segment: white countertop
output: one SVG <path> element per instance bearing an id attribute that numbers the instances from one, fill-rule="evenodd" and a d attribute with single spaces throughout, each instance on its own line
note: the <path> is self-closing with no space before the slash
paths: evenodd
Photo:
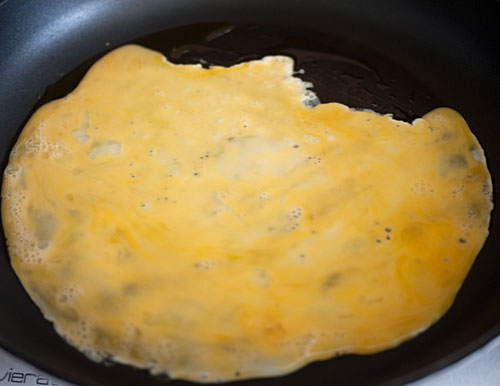
<path id="1" fill-rule="evenodd" d="M 455 364 L 436 373 L 408 385 L 409 386 L 500 386 L 500 335 L 498 337 L 479 350 Z M 77 386 L 48 375 L 34 367 L 14 357 L 0 348 L 0 386 L 20 384 L 31 386 L 42 385 Z"/>

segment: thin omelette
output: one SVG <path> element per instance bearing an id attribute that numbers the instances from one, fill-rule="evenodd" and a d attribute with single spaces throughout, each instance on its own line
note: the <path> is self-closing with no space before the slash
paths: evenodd
<path id="1" fill-rule="evenodd" d="M 115 50 L 98 61 L 69 95 L 41 107 L 28 121 L 12 151 L 2 186 L 2 216 L 11 262 L 24 287 L 45 316 L 68 342 L 98 362 L 108 358 L 176 378 L 207 382 L 285 374 L 313 361 L 345 353 L 369 354 L 393 347 L 428 328 L 449 308 L 488 233 L 491 202 L 491 181 L 482 149 L 462 117 L 452 109 L 438 108 L 410 124 L 368 111 L 357 111 L 337 103 L 319 104 L 308 85 L 293 76 L 293 59 L 276 55 L 226 68 L 171 64 L 159 53 L 132 44 Z"/>

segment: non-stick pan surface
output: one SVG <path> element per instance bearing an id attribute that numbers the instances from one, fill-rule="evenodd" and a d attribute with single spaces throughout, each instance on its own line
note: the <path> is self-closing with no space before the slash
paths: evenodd
<path id="1" fill-rule="evenodd" d="M 265 0 L 239 1 L 225 0 L 64 0 L 4 0 L 0 5 L 0 150 L 3 171 L 10 150 L 24 123 L 37 106 L 71 91 L 92 63 L 112 48 L 133 41 L 163 51 L 172 61 L 228 65 L 269 54 L 287 54 L 297 59 L 297 68 L 305 69 L 304 79 L 312 81 L 322 102 L 334 101 L 393 114 L 398 118 L 410 120 L 436 107 L 449 106 L 462 113 L 485 149 L 498 202 L 500 166 L 497 133 L 499 125 L 500 79 L 499 71 L 500 15 L 499 2 L 465 3 L 450 1 L 393 1 L 327 0 L 323 1 Z M 394 349 L 370 356 L 349 355 L 312 364 L 290 375 L 270 379 L 242 381 L 238 385 L 336 385 L 401 384 L 416 379 L 460 359 L 500 333 L 500 230 L 498 212 L 494 210 L 489 237 L 452 307 L 446 315 L 426 332 Z M 0 345 L 41 368 L 80 385 L 161 385 L 169 380 L 150 377 L 146 372 L 119 365 L 102 365 L 91 362 L 61 339 L 27 296 L 10 266 L 3 236 L 0 263 Z M 187 385 L 187 382 L 171 381 L 170 385 Z"/>

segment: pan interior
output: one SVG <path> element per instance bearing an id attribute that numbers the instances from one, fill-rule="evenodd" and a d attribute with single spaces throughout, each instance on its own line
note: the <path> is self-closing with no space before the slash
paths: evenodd
<path id="1" fill-rule="evenodd" d="M 414 213 L 415 219 L 410 221 L 413 225 L 409 227 L 398 222 L 395 218 L 384 218 L 384 222 L 388 221 L 396 224 L 396 228 L 400 228 L 399 231 L 392 233 L 392 227 L 385 227 L 385 232 L 390 234 L 386 234 L 384 240 L 391 240 L 391 237 L 394 237 L 393 244 L 397 239 L 407 246 L 411 244 L 410 240 L 415 237 L 420 240 L 419 237 L 422 238 L 422 243 L 432 245 L 435 244 L 437 249 L 434 252 L 430 251 L 431 254 L 439 251 L 440 257 L 438 262 L 445 263 L 452 259 L 459 267 L 457 275 L 451 275 L 451 271 L 444 268 L 437 268 L 435 263 L 423 257 L 422 259 L 413 256 L 412 252 L 409 250 L 395 257 L 398 259 L 392 262 L 396 264 L 395 269 L 402 278 L 408 292 L 416 291 L 417 297 L 422 297 L 424 303 L 428 301 L 427 297 L 432 297 L 432 290 L 428 288 L 424 290 L 418 285 L 414 288 L 414 279 L 412 276 L 415 272 L 421 272 L 417 274 L 423 280 L 425 270 L 429 269 L 435 277 L 431 281 L 435 279 L 438 281 L 434 283 L 439 288 L 446 288 L 452 291 L 449 294 L 441 298 L 441 295 L 438 296 L 438 302 L 435 305 L 440 312 L 443 312 L 449 306 L 451 299 L 449 295 L 453 296 L 457 290 L 464 275 L 470 265 L 485 237 L 485 227 L 487 227 L 487 222 L 485 224 L 484 219 L 489 216 L 488 204 L 481 202 L 487 199 L 484 196 L 490 194 L 487 172 L 478 166 L 484 162 L 481 149 L 472 135 L 470 133 L 464 121 L 455 113 L 450 110 L 438 110 L 428 114 L 424 117 L 424 120 L 416 120 L 413 127 L 407 127 L 402 122 L 394 121 L 389 116 L 381 117 L 369 112 L 351 112 L 348 114 L 348 109 L 338 104 L 322 105 L 322 106 L 309 106 L 316 120 L 311 129 L 317 128 L 319 124 L 328 126 L 328 116 L 340 117 L 340 119 L 345 119 L 349 128 L 352 122 L 363 121 L 364 123 L 359 126 L 361 131 L 357 133 L 355 128 L 353 127 L 352 132 L 348 130 L 345 133 L 342 127 L 333 130 L 333 127 L 320 129 L 322 133 L 317 135 L 328 135 L 328 141 L 335 142 L 335 135 L 339 135 L 341 139 L 344 136 L 352 136 L 356 139 L 357 134 L 365 133 L 369 137 L 358 139 L 362 145 L 364 140 L 372 137 L 372 135 L 380 135 L 397 137 L 401 135 L 401 130 L 406 130 L 412 139 L 408 143 L 413 144 L 414 142 L 419 143 L 423 148 L 428 148 L 431 152 L 428 158 L 426 155 L 426 163 L 424 163 L 422 158 L 421 167 L 423 170 L 431 169 L 444 180 L 446 180 L 445 185 L 439 186 L 442 183 L 432 180 L 429 187 L 427 181 L 413 181 L 413 185 L 402 189 L 409 195 L 410 191 L 417 195 L 427 196 L 429 194 L 438 196 L 443 199 L 447 193 L 455 198 L 459 196 L 456 204 L 450 204 L 449 211 L 446 211 L 443 218 L 438 205 L 433 204 L 432 198 L 430 202 L 431 207 L 436 206 L 432 213 L 427 215 L 435 214 L 438 217 L 432 218 L 431 221 L 427 224 L 425 217 L 422 217 L 416 213 L 419 213 L 419 203 L 415 210 L 408 209 L 409 216 L 412 217 L 411 213 Z M 24 236 L 21 234 L 23 229 L 25 229 L 23 224 L 16 226 L 16 216 L 13 213 L 20 210 L 21 214 L 20 217 L 28 219 L 28 223 L 35 227 L 33 241 L 38 249 L 43 251 L 51 246 L 52 239 L 57 231 L 57 225 L 63 225 L 59 223 L 59 216 L 55 216 L 51 211 L 44 208 L 46 205 L 39 205 L 28 196 L 29 205 L 26 208 L 22 201 L 26 200 L 24 196 L 20 198 L 13 194 L 27 185 L 32 186 L 36 179 L 32 180 L 32 177 L 29 177 L 30 168 L 36 168 L 35 166 L 31 166 L 31 159 L 36 158 L 36 154 L 44 154 L 43 158 L 51 160 L 52 158 L 60 161 L 62 158 L 64 160 L 69 157 L 67 160 L 71 166 L 73 157 L 70 154 L 77 154 L 70 149 L 65 148 L 65 142 L 60 143 L 56 141 L 57 134 L 63 139 L 63 133 L 52 132 L 49 122 L 55 118 L 56 120 L 59 115 L 58 111 L 63 111 L 58 109 L 60 104 L 70 104 L 72 100 L 78 100 L 81 91 L 85 95 L 85 85 L 102 81 L 100 72 L 107 66 L 113 66 L 113 57 L 116 63 L 120 62 L 128 71 L 133 71 L 133 69 L 151 66 L 152 69 L 158 63 L 161 65 L 161 58 L 144 52 L 144 58 L 141 58 L 141 51 L 132 47 L 122 49 L 120 53 L 113 53 L 103 59 L 91 71 L 83 81 L 81 86 L 75 92 L 65 97 L 63 100 L 45 106 L 34 115 L 28 123 L 11 156 L 11 164 L 6 169 L 6 180 L 4 181 L 4 201 L 3 203 L 4 223 L 7 226 L 7 233 L 11 243 L 11 254 L 15 268 L 31 295 L 42 309 L 48 318 L 55 321 L 57 328 L 74 343 L 79 340 L 74 336 L 81 335 L 80 333 L 71 333 L 58 316 L 60 314 L 72 324 L 75 320 L 79 323 L 81 322 L 80 318 L 74 314 L 78 315 L 80 310 L 76 310 L 69 306 L 68 310 L 66 306 L 62 307 L 66 311 L 58 314 L 51 311 L 50 303 L 54 303 L 47 299 L 51 298 L 54 289 L 60 292 L 56 287 L 63 285 L 53 282 L 53 286 L 42 284 L 42 286 L 34 282 L 37 280 L 30 280 L 29 277 L 47 277 L 49 271 L 38 271 L 35 267 L 27 267 L 26 264 L 35 265 L 44 263 L 45 252 L 37 252 L 38 254 L 27 253 L 24 247 L 25 243 L 20 241 Z M 386 92 L 388 86 L 383 83 L 383 77 L 372 68 L 368 66 L 363 61 L 358 59 L 349 59 L 345 55 L 330 54 L 330 56 L 323 52 L 310 53 L 310 49 L 293 48 L 289 50 L 289 55 L 291 54 L 312 57 L 314 61 L 320 55 L 320 66 L 323 60 L 333 58 L 335 61 L 339 62 L 336 67 L 342 67 L 340 63 L 347 67 L 353 67 L 349 73 L 345 69 L 340 78 L 347 78 L 350 81 L 358 84 L 359 87 L 370 95 L 371 107 L 377 106 L 379 109 L 385 103 L 400 114 L 409 114 L 404 112 L 390 92 L 385 95 L 387 99 L 375 97 L 368 89 L 371 87 L 382 93 Z M 86 110 L 80 113 L 83 117 L 79 125 L 73 125 L 75 128 L 71 132 L 80 145 L 85 145 L 92 136 L 100 137 L 100 133 L 103 131 L 95 132 L 91 128 L 97 130 L 99 125 L 102 128 L 108 128 L 110 122 L 104 121 L 97 126 L 91 126 L 90 122 L 99 121 L 100 115 L 109 113 L 97 110 L 96 116 L 94 116 L 94 106 L 92 112 Z M 312 353 L 311 358 L 319 358 L 332 355 L 331 350 L 342 350 L 366 353 L 375 350 L 385 345 L 376 339 L 372 341 L 370 337 L 363 343 L 357 343 L 353 347 L 350 346 L 352 343 L 348 343 L 345 349 L 343 345 L 339 346 L 334 345 L 333 348 L 323 347 L 323 343 L 319 343 L 320 348 L 316 350 L 317 354 Z M 123 145 L 123 141 L 107 141 L 104 142 L 100 140 L 89 144 L 91 145 L 86 153 L 91 160 L 102 160 L 100 157 L 119 156 L 121 153 L 122 145 L 127 148 L 127 144 Z M 286 77 L 291 75 L 290 61 L 285 63 L 283 57 L 274 57 L 277 61 L 278 70 L 270 67 L 270 72 L 276 72 L 276 76 L 280 79 L 280 76 L 285 79 L 284 83 L 275 85 L 278 90 L 280 87 L 291 87 L 288 91 L 291 95 L 292 99 L 289 101 L 293 105 L 293 98 L 301 96 L 289 83 L 292 85 L 297 83 L 291 82 L 292 78 L 289 79 Z M 243 141 L 238 148 L 238 154 L 245 153 L 250 145 L 250 150 L 255 147 L 260 149 L 263 146 L 265 147 L 270 144 L 266 142 L 248 143 L 249 139 L 254 138 L 252 135 L 244 135 L 239 132 L 228 138 L 227 141 L 236 143 Z M 92 334 L 93 343 L 102 349 L 105 353 L 111 351 L 114 356 L 115 352 L 109 348 L 114 345 L 108 342 L 114 340 L 109 337 L 109 333 L 104 333 L 104 326 L 97 327 L 92 323 L 91 331 L 95 328 L 98 334 Z M 347 239 L 343 236 L 340 238 L 342 246 L 340 255 L 349 255 L 353 249 L 358 252 L 363 250 L 363 243 L 367 240 L 359 239 L 351 235 Z M 213 192 L 217 196 L 212 200 L 227 209 L 229 207 L 229 212 L 236 215 L 244 224 L 246 224 L 247 213 L 242 216 L 231 207 L 237 204 L 225 203 L 227 195 L 233 197 L 231 192 Z M 320 217 L 320 212 L 313 213 L 316 210 L 305 204 L 296 208 L 287 217 L 292 219 L 300 219 L 303 209 L 311 221 L 316 217 Z M 351 178 L 350 180 L 347 176 L 339 175 L 333 180 L 346 181 L 349 188 L 346 190 L 354 189 L 351 193 L 361 194 L 364 189 L 371 189 L 374 185 L 370 183 L 363 188 L 363 186 L 357 186 L 359 183 Z M 186 377 L 190 379 L 205 380 L 230 379 L 230 376 L 225 373 L 222 376 L 220 372 L 213 375 L 206 375 L 206 372 L 202 371 L 204 375 L 201 378 L 185 372 L 187 370 L 180 370 L 181 377 Z M 435 314 L 430 315 L 430 319 L 399 335 L 394 340 L 390 340 L 389 346 L 416 332 L 435 320 Z M 339 152 L 339 154 L 343 154 L 342 146 L 346 146 L 348 150 L 350 148 L 349 139 L 345 144 L 336 145 L 328 152 L 324 149 L 319 153 L 325 157 L 325 164 L 335 164 L 336 162 L 327 159 L 330 155 Z M 383 215 L 378 214 L 380 208 L 370 206 L 365 218 L 368 222 L 374 223 L 369 226 L 374 227 L 374 225 L 380 224 Z M 68 289 L 65 287 L 60 290 L 65 293 L 56 295 L 62 299 L 63 296 L 65 300 L 61 300 L 60 303 L 67 303 L 74 297 L 78 298 L 80 289 L 78 286 Z M 234 26 L 226 26 L 213 32 L 204 40 L 213 41 L 233 32 Z M 471 247 L 467 247 L 467 252 L 460 252 L 458 246 L 448 252 L 441 249 L 440 244 L 449 244 L 451 239 L 455 237 L 455 242 L 459 244 L 469 243 Z M 257 375 L 276 374 L 282 371 L 287 371 L 290 368 L 286 361 L 291 359 L 287 357 L 284 365 L 276 365 L 278 370 L 273 368 L 270 370 L 267 368 L 262 372 L 257 371 Z M 472 219 L 478 218 L 477 226 L 479 234 L 476 235 L 476 226 L 474 225 L 473 228 L 461 229 L 460 221 L 465 221 L 463 218 L 467 215 Z M 252 370 L 252 367 L 247 368 L 241 363 L 236 367 L 238 369 L 242 366 L 244 370 L 232 370 L 236 378 L 241 375 L 242 371 L 244 376 L 254 376 L 255 370 Z M 173 57 L 180 58 L 183 53 L 190 52 L 194 47 L 175 47 L 170 54 Z M 447 228 L 436 223 L 452 220 L 445 220 L 446 216 L 457 217 L 456 221 L 459 225 L 454 228 Z M 82 214 L 78 209 L 72 210 L 69 205 L 67 208 L 75 221 L 85 223 Z M 246 178 L 239 175 L 243 172 L 233 168 L 227 172 L 232 175 L 229 178 L 236 178 L 238 181 L 242 180 L 248 183 Z M 51 275 L 54 277 L 59 276 L 56 273 L 59 269 L 62 273 L 68 274 L 73 269 L 63 264 L 64 266 L 55 269 L 50 269 Z M 142 357 L 137 353 L 138 347 L 126 348 L 134 351 L 134 354 L 128 353 L 129 357 L 125 359 L 122 359 L 125 354 L 121 353 L 117 358 L 126 362 L 130 362 L 130 358 L 137 356 Z M 398 144 L 385 148 L 386 155 L 389 159 L 389 153 L 393 158 L 395 153 L 400 151 Z M 411 157 L 414 150 L 410 147 L 401 153 L 401 162 L 404 163 L 404 159 Z M 303 135 L 306 142 L 318 143 L 322 141 L 315 135 Z M 311 145 L 302 141 L 295 140 L 296 144 L 289 144 L 291 148 L 298 148 L 304 146 L 308 149 Z M 69 118 L 69 121 L 64 119 L 56 125 L 58 127 L 70 126 L 75 119 Z M 293 223 L 284 226 L 283 231 L 292 232 L 300 225 Z M 311 155 L 307 159 L 315 164 L 321 163 L 321 159 L 318 154 Z M 189 71 L 192 69 L 196 77 L 197 71 L 202 73 L 210 71 L 198 68 L 196 71 L 195 67 L 177 67 Z M 306 357 L 310 355 L 308 350 L 315 347 L 315 343 L 318 338 L 313 335 L 313 343 L 306 345 Z M 243 67 L 237 66 L 227 70 L 227 75 L 222 76 L 230 77 L 230 72 L 237 72 L 239 69 L 246 68 L 247 64 L 244 64 Z M 397 187 L 395 186 L 384 194 L 396 194 L 396 197 L 402 196 L 397 194 L 401 185 Z M 267 63 L 265 60 L 261 62 L 258 61 L 251 62 L 250 68 L 256 68 Z M 337 283 L 344 276 L 344 273 L 335 272 L 335 288 L 339 283 Z M 335 183 L 334 186 L 331 186 L 332 190 L 328 196 L 335 194 L 335 189 L 340 189 L 341 192 L 345 191 L 344 185 L 336 187 Z M 338 87 L 344 93 L 344 97 L 355 97 L 355 93 L 346 93 L 346 87 Z M 141 203 L 141 208 L 148 210 L 151 204 L 148 199 Z M 137 130 L 132 128 L 131 135 L 138 140 L 142 138 Z M 80 237 L 70 232 L 69 239 L 62 240 L 63 243 L 71 239 L 75 242 Z M 226 251 L 224 252 L 230 260 L 242 257 Z M 141 358 L 141 366 L 149 366 L 148 361 L 153 360 L 147 357 Z M 173 160 L 177 162 L 167 162 L 167 169 L 179 164 L 178 159 L 174 157 Z M 82 344 L 76 343 L 79 346 L 83 345 L 84 350 L 91 351 L 92 347 L 86 347 L 90 343 L 86 340 Z M 72 171 L 75 174 L 85 173 L 85 167 L 82 168 L 78 167 Z M 162 153 L 163 149 L 152 148 L 148 150 L 150 156 L 153 156 L 157 150 Z M 363 74 L 372 81 L 372 85 L 369 82 L 365 85 L 360 74 Z M 112 176 L 98 178 L 99 181 L 112 181 L 115 178 Z M 43 178 L 45 187 L 51 184 L 52 177 Z M 115 244 L 119 238 L 118 233 L 123 232 L 122 230 L 112 237 L 110 242 Z M 48 197 L 48 202 L 61 202 L 61 198 Z M 252 269 L 260 272 L 267 277 L 266 268 L 258 270 L 254 265 Z M 168 177 L 173 177 L 180 172 L 177 170 L 170 170 Z M 52 258 L 52 263 L 61 263 L 59 255 Z M 288 193 L 281 195 L 281 202 L 288 200 L 289 194 Z M 75 197 L 73 194 L 66 194 L 64 198 L 73 201 Z M 415 93 L 412 92 L 409 99 L 411 103 L 415 104 Z M 272 80 L 262 77 L 263 84 L 272 84 Z M 224 149 L 219 152 L 215 151 L 213 153 L 217 153 L 216 156 L 224 158 L 221 154 L 227 153 Z M 155 95 L 164 96 L 164 91 L 159 89 L 155 91 Z M 273 142 L 279 149 L 287 144 L 282 141 L 277 144 Z M 429 146 L 431 143 L 437 143 L 435 154 L 432 153 L 433 148 Z M 121 251 L 119 254 L 121 256 L 124 252 L 127 256 L 132 256 L 129 250 Z M 208 61 L 199 57 L 199 62 L 208 66 Z M 263 194 L 270 197 L 275 193 L 270 194 L 267 191 L 260 192 L 260 197 Z M 244 85 L 243 78 L 236 78 L 235 82 Z M 372 145 L 377 153 L 376 143 L 378 143 L 374 136 Z M 135 166 L 134 155 L 127 166 Z M 198 172 L 193 172 L 196 180 L 202 179 Z M 109 292 L 109 287 L 98 291 L 100 294 Z M 376 243 L 381 244 L 380 238 L 372 239 L 374 246 Z M 355 334 L 356 340 L 364 335 L 359 331 Z M 216 74 L 221 72 L 225 74 L 221 66 L 219 69 L 210 70 L 215 71 Z M 466 258 L 457 260 L 455 257 L 462 253 Z M 264 287 L 268 286 L 269 277 L 261 280 L 267 282 L 263 284 Z M 364 295 L 357 300 L 370 303 L 373 299 L 358 300 L 363 298 Z M 306 110 L 303 111 L 304 117 L 300 119 L 309 119 Z M 300 167 L 300 165 L 292 165 L 290 172 Z M 101 209 L 95 207 L 95 205 L 91 203 L 91 207 L 98 211 L 98 217 Z M 356 271 L 359 268 L 353 267 L 347 268 L 347 271 Z M 334 171 L 329 171 L 327 174 L 331 175 L 339 174 Z M 279 63 L 284 63 L 284 67 L 279 71 Z M 125 85 L 118 86 L 128 91 L 128 86 Z M 132 125 L 135 124 L 133 117 L 128 121 Z M 202 366 L 208 366 L 209 370 L 208 374 L 211 374 L 212 368 L 206 364 Z M 281 176 L 284 173 L 276 170 L 277 176 Z M 412 201 L 420 202 L 420 199 L 424 200 L 423 198 L 418 199 L 414 197 Z M 199 261 L 194 261 L 195 268 L 201 263 Z M 399 216 L 397 207 L 394 211 L 397 218 Z M 363 167 L 360 168 L 362 174 L 367 172 Z M 480 200 L 475 196 L 482 195 L 484 200 Z M 310 229 L 312 235 L 317 232 L 313 228 Z M 419 251 L 425 255 L 426 252 L 421 247 Z M 363 199 L 361 197 L 359 206 L 363 206 Z M 78 185 L 76 180 L 70 185 L 75 186 Z M 373 284 L 376 284 L 377 278 L 372 278 Z M 175 363 L 181 359 L 169 359 Z M 95 98 L 91 95 L 88 96 L 89 101 Z M 243 129 L 247 128 L 247 123 L 242 124 Z M 279 323 L 282 332 L 285 331 L 281 323 Z M 137 334 L 140 336 L 142 328 L 140 327 Z M 135 178 L 135 173 L 131 172 L 131 178 Z M 49 170 L 51 167 L 48 165 L 43 170 Z M 381 295 L 376 298 L 380 300 L 385 296 Z M 101 354 L 93 357 L 102 359 Z M 233 229 L 239 228 L 234 224 L 231 227 Z M 62 117 L 70 117 L 62 112 Z M 249 169 L 252 172 L 253 165 L 249 165 Z M 123 58 L 118 56 L 124 51 Z M 359 146 L 355 144 L 354 149 L 359 149 Z M 296 276 L 288 271 L 287 275 Z M 326 282 L 330 283 L 331 278 L 327 278 Z M 249 76 L 254 76 L 250 69 Z M 48 191 L 43 196 L 52 194 Z M 224 197 L 219 197 L 219 193 L 224 194 Z M 366 122 L 373 120 L 373 123 L 367 124 Z M 55 142 L 61 146 L 54 147 Z M 65 172 L 62 169 L 60 171 L 63 176 Z M 359 109 L 365 106 L 354 106 Z M 348 114 L 347 118 L 342 118 L 345 114 Z M 306 185 L 313 182 L 307 180 Z M 273 362 L 272 358 L 265 361 Z M 400 124 L 405 128 L 400 130 Z M 192 203 L 197 200 L 187 200 Z M 82 234 L 87 234 L 87 232 L 82 230 Z M 299 256 L 306 255 L 305 253 L 300 253 Z M 127 283 L 121 283 L 128 288 Z M 384 315 L 389 315 L 388 312 L 383 312 Z M 295 241 L 301 243 L 300 238 Z M 88 102 L 88 105 L 93 106 L 91 102 Z M 96 106 L 103 109 L 103 106 L 99 107 L 99 103 Z M 151 310 L 143 312 L 144 315 Z M 359 86 L 360 82 L 365 87 Z M 205 157 L 212 152 L 207 152 Z M 399 261 L 401 256 L 404 261 Z M 185 364 L 180 364 L 182 369 Z M 187 87 L 190 89 L 196 85 Z M 229 132 L 223 132 L 222 134 L 228 134 Z M 404 181 L 398 177 L 398 181 Z M 415 226 L 415 222 L 421 225 Z M 165 224 L 169 228 L 171 224 Z M 84 277 L 84 274 L 76 276 Z M 206 363 L 200 359 L 200 363 Z M 407 321 L 401 322 L 406 325 Z M 119 74 L 121 70 L 117 67 Z M 342 206 L 341 211 L 346 208 Z M 427 227 L 421 224 L 426 223 Z M 276 34 L 271 34 L 274 38 Z M 424 136 L 424 131 L 428 137 Z M 369 173 L 373 178 L 373 173 Z M 326 234 L 322 233 L 322 238 Z M 449 241 L 446 237 L 451 237 Z M 419 264 L 424 264 L 419 268 Z M 200 347 L 200 351 L 205 349 Z M 241 57 L 236 58 L 240 61 Z M 383 142 L 385 137 L 380 140 Z M 244 256 L 247 252 L 243 251 Z M 357 72 L 358 75 L 352 75 Z M 215 135 L 220 137 L 219 133 Z M 266 201 L 271 198 L 265 198 Z M 427 267 L 427 264 L 430 264 L 430 267 Z M 206 339 L 212 339 L 212 336 Z M 127 292 L 130 296 L 132 293 Z M 328 68 L 329 72 L 332 68 Z M 300 73 L 301 69 L 297 69 Z M 372 134 L 370 130 L 374 130 Z M 44 133 L 47 132 L 48 137 Z M 419 184 L 417 188 L 415 184 Z M 84 250 L 89 248 L 81 248 Z M 388 252 L 390 256 L 392 252 Z M 362 329 L 367 327 L 359 327 Z M 261 363 L 258 367 L 262 367 Z M 322 84 L 325 84 L 325 79 Z M 326 188 L 329 188 L 328 183 Z M 487 192 L 484 189 L 488 188 Z M 434 226 L 439 226 L 435 229 Z M 340 283 L 343 288 L 343 283 Z M 116 321 L 110 324 L 115 324 Z M 93 86 L 86 86 L 90 88 Z M 320 175 L 317 177 L 321 179 Z M 450 186 L 458 184 L 457 186 Z M 104 234 L 105 232 L 98 232 Z M 410 256 L 406 257 L 408 253 Z M 347 297 L 352 296 L 348 294 Z M 179 74 L 182 79 L 181 73 Z M 406 158 L 403 157 L 404 153 Z M 362 165 L 364 161 L 360 163 Z M 429 233 L 430 236 L 426 236 Z M 331 251 L 327 253 L 329 255 Z M 136 331 L 136 327 L 133 328 Z"/>

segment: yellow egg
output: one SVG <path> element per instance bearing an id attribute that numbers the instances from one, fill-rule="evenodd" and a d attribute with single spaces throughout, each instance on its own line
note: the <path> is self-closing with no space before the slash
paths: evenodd
<path id="1" fill-rule="evenodd" d="M 12 265 L 30 296 L 61 335 L 95 361 L 107 358 L 178 378 L 206 382 L 285 374 L 313 361 L 344 353 L 371 354 L 394 346 L 426 329 L 447 311 L 488 234 L 491 200 L 491 182 L 482 150 L 463 118 L 452 109 L 438 108 L 410 124 L 368 111 L 355 111 L 338 103 L 317 104 L 315 97 L 293 73 L 293 59 L 274 55 L 228 68 L 173 64 L 157 52 L 131 45 L 112 51 L 94 65 L 73 92 L 40 108 L 28 121 L 13 150 L 5 172 L 2 195 L 2 214 Z"/>

